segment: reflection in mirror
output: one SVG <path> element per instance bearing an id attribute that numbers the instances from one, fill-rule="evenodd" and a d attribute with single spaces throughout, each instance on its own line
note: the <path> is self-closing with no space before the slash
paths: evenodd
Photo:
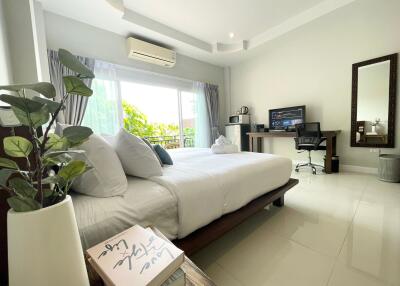
<path id="1" fill-rule="evenodd" d="M 356 143 L 387 144 L 388 125 L 389 97 L 390 62 L 391 61 L 385 61 L 383 62 L 369 65 L 358 68 L 358 84 L 357 117 L 357 127 Z"/>

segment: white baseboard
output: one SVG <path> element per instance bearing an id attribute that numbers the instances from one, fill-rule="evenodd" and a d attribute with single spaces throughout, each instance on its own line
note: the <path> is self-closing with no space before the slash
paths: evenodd
<path id="1" fill-rule="evenodd" d="M 340 170 L 342 171 L 349 172 L 353 172 L 369 174 L 374 174 L 374 175 L 378 174 L 378 168 L 366 167 L 350 165 L 340 165 Z"/>
<path id="2" fill-rule="evenodd" d="M 378 174 L 378 168 L 366 167 L 361 166 L 349 165 L 340 164 L 340 171 L 347 172 L 352 172 L 368 174 L 374 174 L 374 175 Z M 293 169 L 298 163 L 305 163 L 305 161 L 292 160 Z M 323 166 L 324 164 L 324 162 L 312 162 Z"/>

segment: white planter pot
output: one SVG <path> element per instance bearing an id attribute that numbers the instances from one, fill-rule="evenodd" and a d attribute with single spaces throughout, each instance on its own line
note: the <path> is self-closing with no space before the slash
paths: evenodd
<path id="1" fill-rule="evenodd" d="M 7 217 L 8 229 L 8 247 L 9 281 L 9 286 L 22 286 L 26 285 L 35 286 L 59 286 L 68 285 L 85 286 L 89 284 L 82 248 L 77 226 L 71 197 L 67 196 L 65 200 L 55 205 L 35 211 L 21 213 L 10 210 Z"/>

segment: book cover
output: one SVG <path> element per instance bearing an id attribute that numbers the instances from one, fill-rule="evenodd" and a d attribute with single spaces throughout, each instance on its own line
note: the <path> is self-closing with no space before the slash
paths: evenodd
<path id="1" fill-rule="evenodd" d="M 126 285 L 133 286 L 142 286 L 146 285 L 153 286 L 159 286 L 171 276 L 180 266 L 184 261 L 184 253 L 172 244 L 162 239 L 153 233 L 137 225 L 136 225 L 89 249 L 87 252 L 90 257 L 89 261 L 102 278 L 107 285 L 111 285 L 122 286 Z"/>

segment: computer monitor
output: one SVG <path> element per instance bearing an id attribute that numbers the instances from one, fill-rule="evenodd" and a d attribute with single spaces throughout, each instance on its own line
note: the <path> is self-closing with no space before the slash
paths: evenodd
<path id="1" fill-rule="evenodd" d="M 282 130 L 291 131 L 295 130 L 295 124 L 301 123 L 305 123 L 305 105 L 301 106 L 282 108 L 269 110 L 269 121 L 270 127 L 269 125 L 270 130 L 277 130 L 281 131 Z"/>

